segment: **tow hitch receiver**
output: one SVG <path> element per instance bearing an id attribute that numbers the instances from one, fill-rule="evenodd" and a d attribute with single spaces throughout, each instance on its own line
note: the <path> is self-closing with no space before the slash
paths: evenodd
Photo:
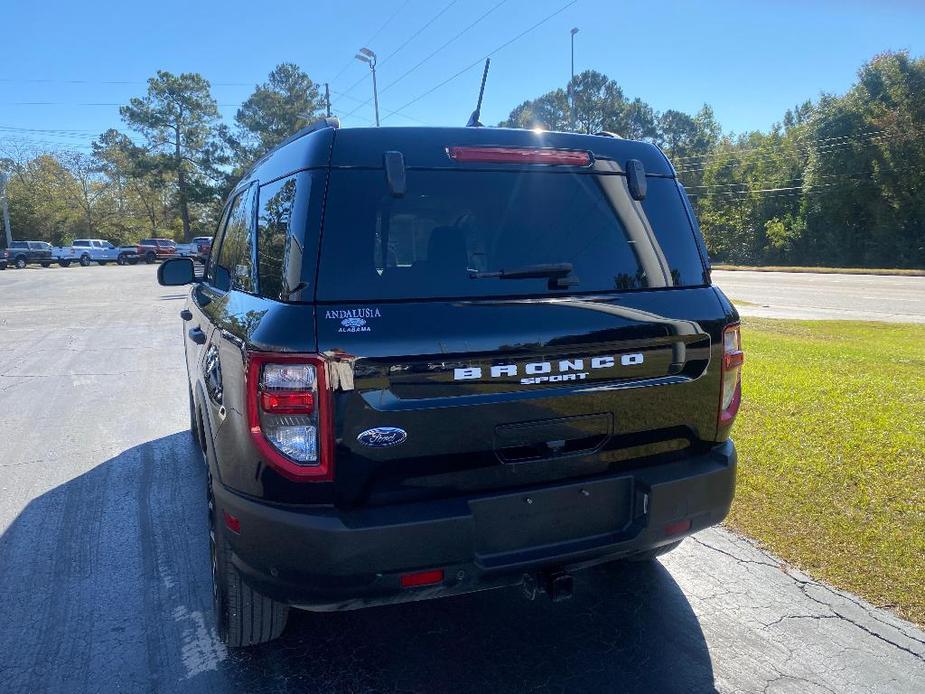
<path id="1" fill-rule="evenodd" d="M 563 571 L 548 572 L 544 576 L 546 584 L 545 589 L 550 598 L 554 602 L 561 602 L 572 598 L 573 592 L 573 578 L 570 573 Z"/>

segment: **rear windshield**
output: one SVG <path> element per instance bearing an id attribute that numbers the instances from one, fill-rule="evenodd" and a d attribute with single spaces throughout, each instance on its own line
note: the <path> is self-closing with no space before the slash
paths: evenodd
<path id="1" fill-rule="evenodd" d="M 408 170 L 407 191 L 401 198 L 391 195 L 382 170 L 333 170 L 325 211 L 317 295 L 321 301 L 422 298 L 455 298 L 514 295 L 549 295 L 696 286 L 704 284 L 704 268 L 678 186 L 673 179 L 649 177 L 647 199 L 640 205 L 631 199 L 623 176 L 560 172 Z M 505 279 L 484 275 L 550 264 L 572 266 L 567 289 L 556 287 L 549 277 Z"/>

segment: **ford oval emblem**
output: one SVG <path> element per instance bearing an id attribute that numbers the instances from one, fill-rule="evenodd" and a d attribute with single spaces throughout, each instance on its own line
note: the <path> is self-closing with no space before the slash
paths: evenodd
<path id="1" fill-rule="evenodd" d="M 404 442 L 407 438 L 407 432 L 401 428 L 391 427 L 378 427 L 361 432 L 357 437 L 357 441 L 365 446 L 377 448 L 383 448 L 398 445 Z"/>
<path id="2" fill-rule="evenodd" d="M 366 321 L 362 318 L 353 317 L 349 317 L 341 320 L 341 325 L 348 328 L 360 328 L 366 325 Z"/>

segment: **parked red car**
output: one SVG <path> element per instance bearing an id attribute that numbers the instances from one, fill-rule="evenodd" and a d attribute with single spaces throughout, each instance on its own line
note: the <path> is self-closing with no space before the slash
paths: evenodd
<path id="1" fill-rule="evenodd" d="M 205 263 L 211 251 L 213 237 L 210 236 L 194 237 L 192 241 L 197 245 L 198 256 L 201 262 Z"/>
<path id="2" fill-rule="evenodd" d="M 137 245 L 137 252 L 139 256 L 144 259 L 146 263 L 150 264 L 159 259 L 165 259 L 177 256 L 177 249 L 176 242 L 170 239 L 156 238 L 154 239 L 143 239 Z"/>

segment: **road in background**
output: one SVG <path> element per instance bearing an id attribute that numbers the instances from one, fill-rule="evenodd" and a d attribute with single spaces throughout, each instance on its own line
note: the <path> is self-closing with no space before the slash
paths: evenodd
<path id="1" fill-rule="evenodd" d="M 925 692 L 925 633 L 887 613 L 812 580 L 725 530 L 703 531 L 658 563 L 597 568 L 576 575 L 574 600 L 566 603 L 526 602 L 515 589 L 337 614 L 295 614 L 282 640 L 243 652 L 228 652 L 214 635 L 211 603 L 203 464 L 188 432 L 180 312 L 186 292 L 157 287 L 152 266 L 0 271 L 0 515 L 0 689 L 4 692 L 363 692 L 601 691 L 680 692 Z"/>
<path id="2" fill-rule="evenodd" d="M 925 323 L 925 277 L 917 277 L 742 271 L 717 271 L 712 272 L 714 281 L 736 305 L 741 315 L 780 318 L 862 320 Z"/>

